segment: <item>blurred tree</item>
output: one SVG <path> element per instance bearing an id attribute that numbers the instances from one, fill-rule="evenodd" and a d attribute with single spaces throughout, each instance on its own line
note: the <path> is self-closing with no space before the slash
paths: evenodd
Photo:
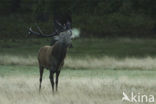
<path id="1" fill-rule="evenodd" d="M 25 26 L 23 25 L 29 24 L 29 26 L 32 22 L 31 18 L 33 17 L 33 23 L 36 19 L 36 23 L 42 21 L 42 28 L 46 30 L 47 31 L 49 27 L 52 27 L 53 17 L 55 18 L 53 19 L 60 18 L 64 21 L 63 19 L 65 18 L 64 14 L 72 15 L 73 20 L 73 25 L 77 27 L 81 28 L 82 32 L 83 33 L 87 36 L 90 36 L 95 34 L 97 36 L 112 36 L 118 34 L 118 36 L 123 36 L 121 35 L 128 36 L 143 36 L 143 34 L 147 36 L 151 36 L 156 33 L 156 12 L 155 14 L 156 8 L 156 0 L 0 0 L 0 22 L 4 24 L 0 27 L 3 27 L 3 33 L 0 34 L 8 34 L 9 37 L 10 32 L 16 35 L 18 34 L 13 32 L 13 28 L 17 28 L 17 25 L 16 27 L 12 26 L 11 28 L 10 24 L 20 23 L 19 24 L 18 28 L 21 27 L 20 32 L 18 32 L 22 34 Z M 4 30 L 6 29 L 7 31 Z"/>
<path id="2" fill-rule="evenodd" d="M 10 7 L 11 11 L 12 12 L 18 12 L 16 11 L 20 10 L 21 6 L 21 0 L 12 0 L 11 3 L 11 9 Z"/>
<path id="3" fill-rule="evenodd" d="M 48 21 L 49 20 L 49 16 L 47 11 L 46 10 L 46 5 L 47 1 L 46 3 L 47 0 L 38 0 L 38 1 L 34 10 L 34 13 L 33 13 L 35 17 L 35 19 L 37 22 L 42 21 L 40 22 Z"/>

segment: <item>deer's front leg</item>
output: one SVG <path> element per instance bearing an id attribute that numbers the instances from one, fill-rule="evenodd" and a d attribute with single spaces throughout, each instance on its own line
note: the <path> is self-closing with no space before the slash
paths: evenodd
<path id="1" fill-rule="evenodd" d="M 50 76 L 49 76 L 52 88 L 53 93 L 54 91 L 54 77 L 53 79 L 54 72 L 50 70 Z"/>

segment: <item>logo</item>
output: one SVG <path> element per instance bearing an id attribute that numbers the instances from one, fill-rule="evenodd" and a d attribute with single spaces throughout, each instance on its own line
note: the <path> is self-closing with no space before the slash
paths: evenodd
<path id="1" fill-rule="evenodd" d="M 132 91 L 129 97 L 124 91 L 123 94 L 122 101 L 132 102 L 137 103 L 143 103 L 145 102 L 149 103 L 153 103 L 154 101 L 154 95 L 148 95 L 137 93 L 138 94 L 134 94 Z"/>

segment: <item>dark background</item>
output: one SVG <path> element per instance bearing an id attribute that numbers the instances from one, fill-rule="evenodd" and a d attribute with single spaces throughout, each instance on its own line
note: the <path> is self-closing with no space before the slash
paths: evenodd
<path id="1" fill-rule="evenodd" d="M 67 10 L 71 11 L 72 18 L 73 24 L 72 22 L 73 27 L 79 28 L 81 31 L 81 37 L 115 37 L 148 38 L 155 38 L 156 30 L 156 0 L 1 0 L 0 3 L 0 39 L 7 38 L 22 38 L 26 36 L 28 31 L 28 28 L 31 27 L 35 30 L 35 22 L 39 25 L 45 33 L 53 33 L 53 18 L 54 12 L 58 13 L 63 11 L 67 11 Z"/>

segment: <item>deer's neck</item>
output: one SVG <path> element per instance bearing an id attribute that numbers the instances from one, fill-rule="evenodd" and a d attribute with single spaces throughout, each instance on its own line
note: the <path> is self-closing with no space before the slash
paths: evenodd
<path id="1" fill-rule="evenodd" d="M 58 43 L 56 43 L 53 48 L 52 54 L 56 57 L 59 57 L 64 58 L 66 54 L 67 50 L 67 49 L 66 45 L 62 42 Z"/>

